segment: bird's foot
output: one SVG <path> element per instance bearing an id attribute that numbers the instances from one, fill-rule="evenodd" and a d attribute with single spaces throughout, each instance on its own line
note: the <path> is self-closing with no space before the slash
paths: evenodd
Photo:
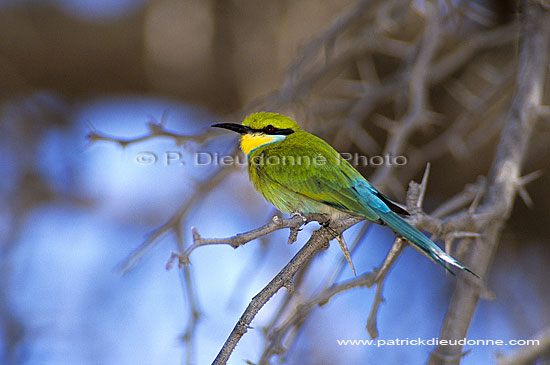
<path id="1" fill-rule="evenodd" d="M 297 210 L 291 213 L 291 218 L 298 217 L 300 217 L 304 223 L 305 221 L 306 223 L 307 219 L 300 211 Z"/>
<path id="2" fill-rule="evenodd" d="M 302 226 L 306 223 L 307 223 L 307 219 L 302 213 L 297 210 L 291 213 L 291 219 L 298 217 L 302 220 L 302 222 L 299 226 L 290 228 L 290 235 L 288 241 L 289 244 L 291 244 L 297 240 L 297 236 L 300 231 L 302 230 Z"/>

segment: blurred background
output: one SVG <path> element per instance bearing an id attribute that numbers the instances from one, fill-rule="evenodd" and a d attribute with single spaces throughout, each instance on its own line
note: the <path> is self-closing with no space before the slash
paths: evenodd
<path id="1" fill-rule="evenodd" d="M 165 269 L 171 254 L 191 244 L 191 226 L 205 237 L 226 237 L 264 225 L 276 213 L 249 185 L 244 167 L 196 163 L 197 152 L 235 154 L 236 136 L 207 132 L 212 122 L 239 122 L 248 111 L 273 110 L 293 115 L 304 128 L 328 140 L 337 150 L 370 156 L 382 154 L 393 124 L 410 116 L 409 82 L 416 64 L 423 77 L 426 96 L 415 130 L 407 136 L 400 153 L 410 162 L 377 176 L 378 166 L 356 166 L 389 196 L 403 203 L 409 180 L 420 181 L 427 161 L 432 167 L 424 209 L 429 213 L 488 173 L 515 89 L 520 15 L 516 1 L 425 1 L 279 0 L 0 0 L 0 364 L 206 364 L 212 361 L 252 297 L 292 258 L 316 227 L 309 223 L 292 246 L 287 244 L 288 232 L 280 231 L 234 250 L 227 246 L 200 247 L 192 254 L 190 267 Z M 523 175 L 540 169 L 543 175 L 526 187 L 533 203 L 530 207 L 518 198 L 506 226 L 487 283 L 493 300 L 481 300 L 470 326 L 468 339 L 528 339 L 549 325 L 550 196 L 548 171 L 550 127 L 547 120 L 537 124 L 525 161 Z M 310 314 L 288 338 L 284 354 L 269 356 L 270 361 L 307 364 L 424 363 L 433 346 L 338 347 L 337 339 L 369 339 L 365 326 L 375 290 L 362 288 L 344 292 Z M 406 249 L 387 278 L 377 324 L 381 339 L 437 338 L 456 280 L 413 249 Z M 325 282 L 353 278 L 350 268 L 341 265 L 341 250 L 334 243 L 304 271 L 296 294 L 284 305 L 289 294 L 281 291 L 261 310 L 229 361 L 235 364 L 260 360 L 266 343 L 263 328 L 276 328 L 296 306 L 322 289 Z M 393 241 L 393 234 L 384 228 L 358 225 L 345 232 L 349 244 L 359 237 L 353 260 L 358 273 L 366 272 L 381 264 Z M 467 346 L 463 364 L 486 363 L 515 350 L 510 346 Z M 135 259 L 125 276 L 118 268 L 144 242 L 151 248 Z M 420 64 L 423 47 L 435 36 L 434 52 L 425 65 Z M 167 137 L 152 136 L 155 126 L 170 132 Z M 177 135 L 198 135 L 202 138 L 177 140 Z"/>

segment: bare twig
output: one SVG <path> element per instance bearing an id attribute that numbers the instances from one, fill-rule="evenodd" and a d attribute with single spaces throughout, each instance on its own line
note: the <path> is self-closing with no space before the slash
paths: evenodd
<path id="1" fill-rule="evenodd" d="M 436 52 L 441 38 L 439 13 L 433 9 L 431 4 L 426 2 L 427 10 L 428 23 L 425 30 L 421 48 L 417 58 L 410 72 L 409 90 L 410 98 L 408 110 L 396 128 L 391 131 L 383 155 L 397 156 L 401 154 L 406 144 L 405 142 L 408 138 L 415 130 L 428 121 L 426 118 L 427 98 L 426 91 L 429 67 Z M 395 167 L 393 164 L 386 164 L 377 170 L 373 177 L 373 181 L 385 180 Z"/>
<path id="2" fill-rule="evenodd" d="M 157 242 L 159 238 L 172 231 L 177 233 L 180 228 L 180 221 L 187 213 L 200 197 L 206 192 L 212 189 L 218 185 L 230 174 L 236 170 L 230 167 L 226 168 L 221 168 L 215 171 L 208 180 L 208 183 L 199 185 L 198 189 L 191 199 L 183 204 L 176 213 L 172 215 L 168 221 L 149 234 L 144 242 L 139 246 L 123 261 L 118 265 L 118 269 L 124 274 L 134 267 L 148 250 Z"/>
<path id="3" fill-rule="evenodd" d="M 381 268 L 377 273 L 375 280 L 377 287 L 373 304 L 368 317 L 366 328 L 372 339 L 377 338 L 379 334 L 377 327 L 377 316 L 380 304 L 384 301 L 382 294 L 384 281 L 389 270 L 393 265 L 405 246 L 402 239 L 397 238 L 394 243 Z"/>
<path id="4" fill-rule="evenodd" d="M 192 228 L 193 238 L 193 244 L 186 249 L 179 257 L 180 265 L 189 263 L 189 256 L 193 251 L 199 247 L 209 245 L 221 245 L 219 244 L 229 245 L 235 248 L 253 240 L 280 229 L 287 228 L 291 229 L 290 235 L 293 236 L 296 230 L 306 223 L 313 221 L 323 222 L 327 221 L 327 216 L 323 214 L 308 214 L 304 216 L 295 215 L 287 219 L 282 219 L 276 216 L 267 224 L 256 229 L 230 237 L 222 238 L 202 238 L 194 227 Z"/>
<path id="5" fill-rule="evenodd" d="M 479 196 L 480 197 L 485 189 L 486 183 L 484 178 L 480 177 L 476 183 L 466 185 L 463 191 L 452 197 L 445 202 L 432 212 L 431 211 L 431 216 L 435 218 L 440 218 L 458 210 L 469 204 Z"/>
<path id="6" fill-rule="evenodd" d="M 326 30 L 315 39 L 308 44 L 301 54 L 301 56 L 291 67 L 288 73 L 288 77 L 286 81 L 288 89 L 296 89 L 296 85 L 294 83 L 298 73 L 302 71 L 306 63 L 316 56 L 319 50 L 325 45 L 332 42 L 341 34 L 343 29 L 347 28 L 351 24 L 360 18 L 365 10 L 372 4 L 373 0 L 360 0 L 347 11 L 336 19 Z"/>
<path id="7" fill-rule="evenodd" d="M 480 143 L 475 146 L 470 145 L 472 138 L 470 134 L 474 128 L 483 120 L 487 120 L 499 122 L 499 118 L 488 118 L 487 113 L 496 106 L 500 109 L 504 108 L 504 101 L 508 100 L 507 96 L 511 93 L 513 83 L 515 75 L 512 68 L 500 76 L 500 80 L 495 84 L 490 87 L 488 91 L 477 97 L 471 109 L 467 110 L 455 119 L 448 129 L 428 143 L 424 145 L 419 149 L 410 154 L 407 165 L 401 175 L 406 178 L 412 175 L 425 160 L 434 160 L 441 156 L 448 151 L 456 158 L 464 159 L 470 156 L 475 152 L 475 148 L 479 148 L 482 143 L 487 143 L 491 141 L 490 135 L 484 130 L 481 136 Z M 501 126 L 499 124 L 490 126 L 492 132 L 501 130 Z"/>
<path id="8" fill-rule="evenodd" d="M 194 353 L 195 349 L 195 340 L 196 330 L 201 316 L 197 298 L 191 273 L 191 269 L 188 265 L 180 271 L 180 279 L 182 287 L 182 291 L 186 296 L 186 300 L 189 304 L 189 316 L 187 326 L 181 337 L 186 346 L 186 364 L 193 364 Z"/>
<path id="9" fill-rule="evenodd" d="M 269 336 L 269 344 L 264 350 L 258 364 L 268 364 L 270 357 L 277 354 L 281 355 L 284 350 L 283 342 L 289 331 L 294 327 L 300 326 L 314 308 L 326 304 L 331 298 L 340 293 L 358 287 L 364 287 L 371 288 L 375 283 L 375 272 L 370 272 L 361 275 L 353 279 L 337 284 L 332 285 L 324 290 L 318 295 L 303 303 L 297 305 L 296 310 L 286 319 L 282 325 L 272 331 Z"/>
<path id="10" fill-rule="evenodd" d="M 85 137 L 92 143 L 100 141 L 105 141 L 115 143 L 123 147 L 148 140 L 153 138 L 162 137 L 172 138 L 176 143 L 178 145 L 184 145 L 185 143 L 190 141 L 199 143 L 199 144 L 203 143 L 208 139 L 218 134 L 218 132 L 210 129 L 198 134 L 186 135 L 167 130 L 165 127 L 165 114 L 160 122 L 159 122 L 150 117 L 151 120 L 147 125 L 149 132 L 141 136 L 132 138 L 123 138 L 111 136 L 99 132 L 90 125 L 91 132 Z"/>

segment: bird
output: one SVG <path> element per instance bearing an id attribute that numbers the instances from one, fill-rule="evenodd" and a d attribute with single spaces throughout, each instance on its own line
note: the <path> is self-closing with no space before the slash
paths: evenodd
<path id="1" fill-rule="evenodd" d="M 451 267 L 461 269 L 479 278 L 477 274 L 448 254 L 419 230 L 403 219 L 410 213 L 372 186 L 355 168 L 324 140 L 304 130 L 291 118 L 282 114 L 266 112 L 257 112 L 247 116 L 241 124 L 233 123 L 215 123 L 211 127 L 226 129 L 240 134 L 240 148 L 247 158 L 247 168 L 250 181 L 263 198 L 280 211 L 292 214 L 305 214 L 316 213 L 327 214 L 331 220 L 345 215 L 358 217 L 390 228 L 399 237 L 403 238 L 422 253 L 454 275 Z M 345 256 L 347 249 L 340 243 Z M 349 258 L 350 267 L 355 271 Z"/>

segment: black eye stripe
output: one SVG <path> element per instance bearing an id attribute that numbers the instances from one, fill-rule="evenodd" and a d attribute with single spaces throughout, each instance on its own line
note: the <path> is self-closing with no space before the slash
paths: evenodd
<path id="1" fill-rule="evenodd" d="M 284 129 L 275 127 L 271 125 L 269 125 L 261 129 L 254 129 L 254 131 L 271 135 L 289 135 L 295 132 L 293 129 L 289 128 Z"/>

